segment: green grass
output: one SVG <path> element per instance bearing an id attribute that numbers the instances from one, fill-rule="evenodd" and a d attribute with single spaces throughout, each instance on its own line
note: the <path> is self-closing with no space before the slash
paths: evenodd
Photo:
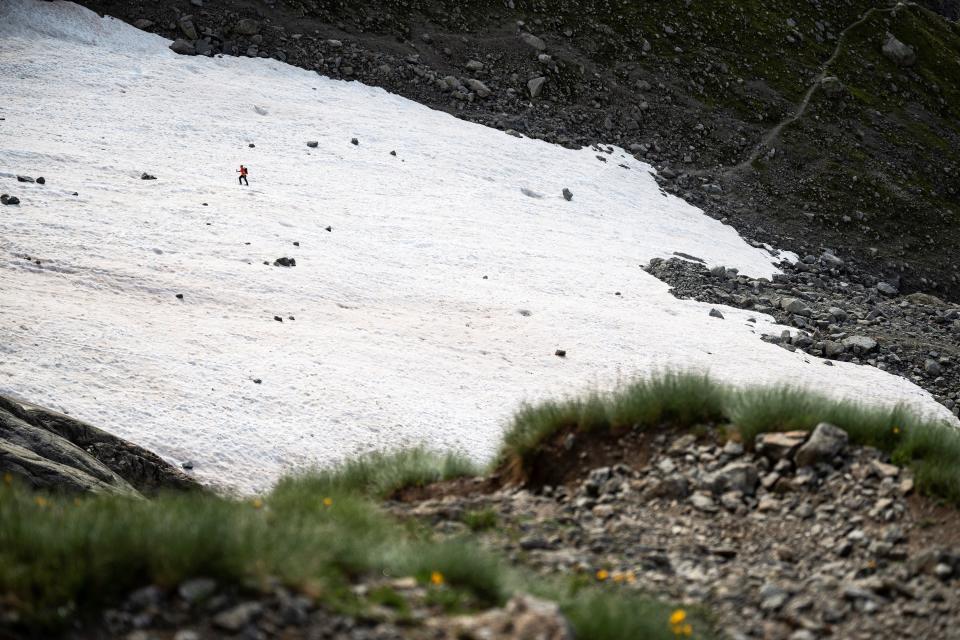
<path id="1" fill-rule="evenodd" d="M 668 429 L 691 431 L 708 424 L 729 423 L 749 446 L 760 432 L 795 430 L 811 431 L 819 422 L 828 422 L 846 431 L 853 443 L 874 447 L 889 454 L 895 463 L 914 469 L 918 488 L 926 494 L 943 498 L 960 507 L 960 430 L 915 415 L 902 406 L 888 408 L 872 407 L 853 401 L 836 400 L 804 390 L 787 387 L 740 389 L 722 386 L 699 374 L 668 373 L 651 379 L 631 384 L 607 394 L 592 393 L 584 397 L 525 406 L 519 411 L 505 434 L 497 460 L 499 465 L 518 460 L 521 467 L 542 444 L 559 433 L 625 429 Z"/>
<path id="2" fill-rule="evenodd" d="M 444 480 L 478 475 L 480 468 L 464 457 L 455 453 L 440 454 L 420 447 L 392 452 L 373 452 L 345 462 L 332 470 L 317 470 L 282 480 L 276 489 L 282 493 L 286 485 L 291 484 L 308 486 L 318 495 L 336 491 L 346 491 L 372 497 L 384 498 L 403 488 L 425 485 Z"/>
<path id="3" fill-rule="evenodd" d="M 99 496 L 78 498 L 33 493 L 13 483 L 0 484 L 0 608 L 15 611 L 32 630 L 53 630 L 68 622 L 75 613 L 97 609 L 148 583 L 172 588 L 187 578 L 205 576 L 254 590 L 274 578 L 314 596 L 334 611 L 361 612 L 370 604 L 384 604 L 406 615 L 397 594 L 382 590 L 365 602 L 350 586 L 363 578 L 414 576 L 426 585 L 434 571 L 444 575 L 444 587 L 430 589 L 430 603 L 452 612 L 476 610 L 501 604 L 518 590 L 531 592 L 558 601 L 581 638 L 671 637 L 666 622 L 673 608 L 618 585 L 598 585 L 591 575 L 581 574 L 566 582 L 532 576 L 480 547 L 473 537 L 437 540 L 427 527 L 391 519 L 377 501 L 403 487 L 473 474 L 478 470 L 460 457 L 416 449 L 395 454 L 372 454 L 330 470 L 286 478 L 262 499 L 242 500 L 206 494 L 164 495 L 148 501 Z M 785 387 L 738 389 L 720 385 L 703 375 L 670 373 L 630 384 L 612 392 L 522 407 L 504 438 L 497 463 L 523 462 L 547 440 L 560 433 L 635 429 L 738 433 L 749 446 L 761 431 L 810 430 L 825 420 L 848 432 L 853 443 L 873 446 L 890 454 L 893 462 L 913 468 L 919 490 L 960 505 L 960 430 L 917 417 L 901 407 L 877 408 Z M 473 532 L 496 527 L 497 515 L 491 508 L 466 513 L 462 519 Z M 701 637 L 710 635 L 706 615 L 698 615 L 696 625 Z"/>
<path id="4" fill-rule="evenodd" d="M 551 593 L 570 616 L 578 638 L 661 637 L 673 607 L 622 589 L 593 588 L 581 593 L 564 587 L 558 580 L 541 578 L 507 566 L 500 557 L 480 547 L 471 537 L 438 540 L 427 529 L 391 519 L 373 498 L 394 491 L 402 481 L 426 482 L 467 471 L 457 459 L 419 451 L 389 456 L 377 454 L 333 471 L 284 479 L 265 497 L 245 500 L 198 493 L 189 495 L 164 494 L 148 501 L 102 496 L 76 497 L 35 493 L 13 482 L 0 483 L 0 608 L 17 613 L 21 625 L 34 633 L 55 633 L 77 615 L 107 606 L 147 583 L 172 588 L 187 578 L 205 576 L 255 592 L 276 577 L 292 588 L 309 594 L 329 609 L 357 615 L 372 605 L 388 606 L 409 622 L 410 609 L 400 594 L 388 587 L 377 587 L 365 598 L 354 593 L 350 585 L 365 579 L 413 576 L 427 586 L 434 571 L 443 576 L 443 586 L 429 586 L 427 603 L 454 614 L 501 605 L 515 592 Z M 589 608 L 608 601 L 605 611 L 644 611 L 644 620 L 635 616 L 599 622 L 588 615 Z M 469 516 L 479 529 L 495 524 L 497 515 L 481 511 Z M 701 637 L 710 637 L 706 624 L 701 624 Z"/>
<path id="5" fill-rule="evenodd" d="M 466 512 L 463 516 L 462 520 L 467 527 L 473 531 L 483 531 L 495 528 L 498 522 L 498 517 L 496 512 L 491 508 L 485 508 Z"/>
<path id="6" fill-rule="evenodd" d="M 690 374 L 668 373 L 646 380 L 638 381 L 610 394 L 590 394 L 582 398 L 571 398 L 561 401 L 548 401 L 540 404 L 523 406 L 516 415 L 511 426 L 504 435 L 499 460 L 503 462 L 512 457 L 525 458 L 539 447 L 547 438 L 564 429 L 586 432 L 602 429 L 647 428 L 667 423 L 688 424 L 706 423 L 722 419 L 725 390 L 705 376 Z"/>

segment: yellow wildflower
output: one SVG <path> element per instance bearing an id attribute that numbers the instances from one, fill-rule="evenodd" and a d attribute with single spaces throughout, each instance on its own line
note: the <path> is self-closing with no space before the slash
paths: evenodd
<path id="1" fill-rule="evenodd" d="M 46 507 L 48 504 L 48 500 L 44 497 L 39 495 L 35 497 L 35 503 L 40 507 Z"/>
<path id="2" fill-rule="evenodd" d="M 596 579 L 599 581 L 606 581 L 609 577 L 609 573 L 606 569 L 601 569 L 596 572 Z"/>
<path id="3" fill-rule="evenodd" d="M 262 499 L 258 498 L 254 498 L 251 503 L 254 508 L 258 509 L 262 508 L 263 504 L 263 503 Z"/>
<path id="4" fill-rule="evenodd" d="M 333 503 L 333 499 L 329 497 L 325 497 L 322 502 L 325 507 L 331 507 Z"/>
<path id="5" fill-rule="evenodd" d="M 677 635 L 682 635 L 686 637 L 692 636 L 693 629 L 691 623 L 686 623 L 680 627 L 680 633 Z"/>
<path id="6" fill-rule="evenodd" d="M 677 626 L 682 624 L 686 619 L 687 615 L 684 609 L 676 609 L 671 615 L 669 621 L 671 626 Z"/>
<path id="7" fill-rule="evenodd" d="M 430 578 L 430 582 L 436 586 L 440 586 L 444 584 L 444 577 L 442 573 L 437 571 L 432 571 Z"/>
<path id="8" fill-rule="evenodd" d="M 901 431 L 899 427 L 898 426 L 894 426 L 892 429 L 893 434 L 898 435 L 900 432 Z"/>
<path id="9" fill-rule="evenodd" d="M 619 584 L 625 580 L 625 574 L 619 571 L 615 571 L 612 575 L 612 579 L 614 582 Z"/>

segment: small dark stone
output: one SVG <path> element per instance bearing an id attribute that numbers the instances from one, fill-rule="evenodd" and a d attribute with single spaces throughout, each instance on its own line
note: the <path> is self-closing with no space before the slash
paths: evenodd
<path id="1" fill-rule="evenodd" d="M 562 349 L 557 349 L 555 352 L 555 356 L 562 358 L 566 358 L 566 350 Z"/>
<path id="2" fill-rule="evenodd" d="M 573 196 L 572 192 L 567 188 L 564 188 L 562 191 L 563 196 L 567 201 L 571 201 Z"/>
<path id="3" fill-rule="evenodd" d="M 317 148 L 318 146 L 318 141 L 307 141 L 306 144 L 309 148 Z"/>
<path id="4" fill-rule="evenodd" d="M 258 378 L 254 378 L 253 381 L 256 384 L 261 384 L 262 382 L 262 380 Z"/>
<path id="5" fill-rule="evenodd" d="M 156 177 L 152 175 L 145 172 L 141 174 L 141 179 L 144 180 L 156 180 Z"/>
<path id="6" fill-rule="evenodd" d="M 255 148 L 255 144 L 253 143 L 249 143 L 248 147 L 251 148 Z"/>
<path id="7" fill-rule="evenodd" d="M 35 181 L 34 179 L 28 176 L 17 175 L 17 180 L 18 182 L 29 183 L 34 183 Z"/>
<path id="8" fill-rule="evenodd" d="M 283 322 L 283 318 L 275 315 L 274 318 L 274 320 L 282 323 Z"/>
<path id="9" fill-rule="evenodd" d="M 188 470 L 192 470 L 194 467 L 194 463 L 191 461 L 186 461 L 181 464 L 182 468 Z"/>
<path id="10" fill-rule="evenodd" d="M 396 156 L 397 154 L 395 150 L 392 150 L 390 153 L 391 156 Z"/>
<path id="11" fill-rule="evenodd" d="M 175 295 L 176 298 L 181 300 L 184 299 L 184 295 L 181 293 L 179 293 Z"/>
<path id="12" fill-rule="evenodd" d="M 292 321 L 295 321 L 295 317 L 291 315 L 289 317 L 288 315 L 288 319 Z"/>
<path id="13" fill-rule="evenodd" d="M 710 310 L 709 315 L 711 317 L 719 318 L 720 319 L 724 319 L 724 317 L 722 313 L 718 310 L 714 308 Z"/>
<path id="14" fill-rule="evenodd" d="M 36 179 L 36 183 L 41 185 L 45 184 L 45 178 L 41 176 Z"/>
<path id="15" fill-rule="evenodd" d="M 332 226 L 328 226 L 325 228 L 328 232 L 332 232 Z"/>
<path id="16" fill-rule="evenodd" d="M 487 280 L 488 278 L 487 274 L 486 276 L 485 274 L 482 278 L 482 279 Z"/>
<path id="17" fill-rule="evenodd" d="M 0 197 L 0 204 L 7 205 L 17 205 L 21 202 L 16 196 L 10 196 L 6 194 L 2 194 Z"/>
<path id="18" fill-rule="evenodd" d="M 359 143 L 357 138 L 352 138 L 351 140 L 351 144 L 356 145 L 360 144 Z"/>
<path id="19" fill-rule="evenodd" d="M 299 241 L 295 241 L 294 240 L 293 245 L 299 247 L 300 245 Z"/>
<path id="20" fill-rule="evenodd" d="M 297 265 L 295 259 L 287 257 L 282 257 L 275 260 L 273 264 L 276 266 L 289 267 L 293 267 Z"/>
<path id="21" fill-rule="evenodd" d="M 201 204 L 204 206 L 208 206 L 208 203 L 205 202 Z"/>

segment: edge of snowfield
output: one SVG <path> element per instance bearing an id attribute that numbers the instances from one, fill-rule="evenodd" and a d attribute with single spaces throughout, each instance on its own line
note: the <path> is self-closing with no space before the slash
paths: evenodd
<path id="1" fill-rule="evenodd" d="M 780 333 L 770 317 L 722 306 L 724 320 L 708 317 L 709 305 L 676 299 L 639 265 L 681 251 L 756 277 L 776 273 L 770 253 L 749 246 L 734 231 L 659 189 L 647 166 L 617 148 L 600 162 L 591 148 L 575 151 L 468 123 L 360 83 L 336 81 L 269 59 L 181 57 L 168 50 L 168 41 L 66 2 L 5 0 L 0 9 L 0 190 L 21 197 L 21 206 L 0 209 L 0 391 L 69 412 L 178 462 L 193 460 L 198 479 L 246 493 L 266 489 L 283 471 L 334 462 L 362 451 L 421 443 L 463 450 L 479 460 L 491 456 L 506 421 L 520 403 L 600 388 L 666 368 L 701 369 L 731 384 L 794 383 L 831 394 L 885 404 L 905 402 L 920 412 L 958 424 L 953 416 L 916 385 L 871 367 L 823 361 L 760 341 L 761 333 Z M 234 171 L 241 162 L 250 166 L 250 188 L 238 187 Z M 17 174 L 44 175 L 47 185 L 17 183 Z M 279 256 L 295 257 L 296 268 L 272 267 Z M 560 194 L 565 186 L 575 194 L 569 203 Z"/>

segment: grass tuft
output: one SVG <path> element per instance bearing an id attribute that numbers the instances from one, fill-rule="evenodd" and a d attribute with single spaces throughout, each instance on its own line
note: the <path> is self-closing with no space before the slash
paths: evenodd
<path id="1" fill-rule="evenodd" d="M 645 380 L 638 381 L 610 394 L 591 394 L 582 399 L 572 398 L 561 402 L 549 401 L 536 405 L 523 405 L 504 435 L 498 459 L 501 463 L 515 457 L 525 459 L 553 434 L 563 429 L 572 429 L 583 432 L 627 428 L 642 429 L 669 424 L 699 424 L 712 422 L 722 418 L 726 390 L 704 375 L 670 372 Z"/>
<path id="2" fill-rule="evenodd" d="M 299 489 L 305 486 L 318 495 L 334 492 L 344 492 L 373 497 L 384 498 L 403 488 L 425 485 L 444 480 L 478 475 L 480 468 L 468 459 L 457 453 L 439 453 L 419 447 L 391 452 L 372 452 L 347 461 L 329 470 L 318 470 L 282 479 L 276 488 L 281 495 L 291 483 Z"/>
<path id="3" fill-rule="evenodd" d="M 702 374 L 669 373 L 647 380 L 639 381 L 607 394 L 592 393 L 581 399 L 571 398 L 561 402 L 551 401 L 522 407 L 505 434 L 497 463 L 519 462 L 521 468 L 554 434 L 572 429 L 581 432 L 627 428 L 640 429 L 666 427 L 678 430 L 696 431 L 704 425 L 728 422 L 749 446 L 761 432 L 798 430 L 809 431 L 824 421 L 845 430 L 854 444 L 874 447 L 889 454 L 894 462 L 914 469 L 918 489 L 929 495 L 943 498 L 960 507 L 960 429 L 916 415 L 903 406 L 874 407 L 850 400 L 838 400 L 794 387 L 780 386 L 739 389 L 719 385 Z"/>

